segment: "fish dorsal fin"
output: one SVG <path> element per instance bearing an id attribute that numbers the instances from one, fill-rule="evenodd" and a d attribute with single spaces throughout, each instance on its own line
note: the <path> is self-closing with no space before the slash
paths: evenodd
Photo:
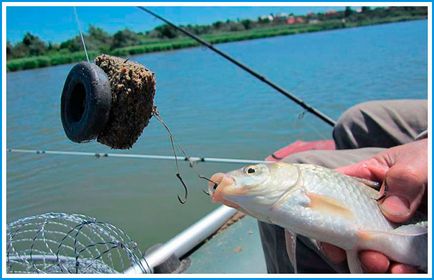
<path id="1" fill-rule="evenodd" d="M 309 198 L 310 202 L 308 206 L 313 210 L 334 216 L 339 216 L 348 219 L 353 219 L 353 212 L 344 205 L 335 199 L 327 196 L 311 192 L 307 192 L 306 195 Z"/>
<path id="2" fill-rule="evenodd" d="M 286 229 L 285 230 L 285 240 L 287 253 L 290 261 L 293 267 L 294 271 L 294 273 L 297 273 L 297 266 L 296 253 L 296 249 L 297 235 L 294 233 Z"/>

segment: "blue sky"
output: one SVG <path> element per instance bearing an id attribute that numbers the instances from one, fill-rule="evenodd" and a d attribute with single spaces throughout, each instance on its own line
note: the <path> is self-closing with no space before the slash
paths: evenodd
<path id="1" fill-rule="evenodd" d="M 58 43 L 70 38 L 78 34 L 78 28 L 75 21 L 72 7 L 7 7 L 7 40 L 14 43 L 21 40 L 26 32 L 30 32 L 38 36 L 43 40 Z M 208 24 L 220 20 L 232 19 L 231 20 L 250 18 L 255 19 L 261 15 L 284 12 L 286 13 L 305 14 L 311 11 L 314 12 L 343 9 L 345 7 L 151 7 L 152 10 L 178 24 Z M 102 28 L 111 33 L 127 28 L 137 31 L 147 31 L 162 23 L 158 20 L 139 10 L 135 7 L 78 7 L 77 9 L 82 28 L 86 31 L 89 25 L 94 25 Z"/>

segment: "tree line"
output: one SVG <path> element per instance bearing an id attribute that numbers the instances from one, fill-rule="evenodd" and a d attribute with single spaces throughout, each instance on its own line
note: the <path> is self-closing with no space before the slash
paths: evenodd
<path id="1" fill-rule="evenodd" d="M 363 7 L 357 11 L 350 7 L 346 7 L 343 11 L 330 11 L 322 13 L 310 13 L 306 15 L 298 16 L 291 13 L 287 14 L 272 14 L 265 16 L 259 17 L 255 20 L 245 19 L 218 21 L 208 25 L 184 25 L 182 27 L 196 35 L 217 34 L 244 31 L 253 29 L 266 28 L 291 24 L 305 25 L 336 20 L 344 20 L 348 22 L 366 21 L 370 19 L 386 17 L 398 17 L 402 15 L 427 16 L 427 7 L 381 7 L 375 8 Z M 184 35 L 166 24 L 155 27 L 153 30 L 142 32 L 136 32 L 129 29 L 123 29 L 111 35 L 100 27 L 90 25 L 84 36 L 87 47 L 90 50 L 108 53 L 121 48 L 146 44 L 184 37 Z M 37 36 L 28 32 L 24 35 L 22 40 L 14 44 L 7 42 L 7 58 L 9 59 L 39 56 L 54 54 L 67 54 L 77 52 L 82 50 L 82 43 L 79 35 L 58 44 L 44 41 Z M 297 21 L 293 22 L 295 18 Z"/>

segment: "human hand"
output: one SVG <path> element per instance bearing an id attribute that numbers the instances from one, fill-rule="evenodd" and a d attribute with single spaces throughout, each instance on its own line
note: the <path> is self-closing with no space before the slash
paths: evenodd
<path id="1" fill-rule="evenodd" d="M 395 274 L 400 273 L 417 273 L 418 271 L 416 268 L 409 265 L 393 262 L 389 258 L 383 254 L 379 252 L 373 251 L 360 251 L 359 254 L 359 258 L 361 262 L 363 271 L 367 273 L 391 273 Z M 339 264 L 343 264 L 346 260 L 346 254 L 344 250 L 328 243 L 323 242 L 320 245 L 322 251 L 325 255 L 332 263 Z"/>
<path id="2" fill-rule="evenodd" d="M 406 221 L 411 218 L 420 206 L 426 213 L 426 204 L 427 202 L 426 191 L 428 171 L 427 167 L 428 161 L 427 154 L 427 139 L 417 141 L 390 148 L 378 154 L 372 158 L 352 165 L 338 168 L 337 171 L 352 176 L 379 182 L 382 182 L 382 187 L 385 191 L 385 198 L 380 201 L 379 206 L 384 215 L 391 221 L 397 223 L 401 223 Z"/>
<path id="3" fill-rule="evenodd" d="M 427 156 L 427 139 L 424 139 L 388 149 L 367 160 L 351 165 L 343 167 L 337 169 L 337 171 L 352 176 L 382 182 L 382 190 L 385 190 L 384 198 L 379 201 L 379 207 L 386 218 L 395 223 L 401 223 L 406 221 L 412 217 L 417 209 L 426 213 L 427 197 L 427 190 L 426 192 L 428 170 L 427 165 L 428 161 Z M 394 273 L 414 273 L 418 271 L 415 268 L 404 264 L 392 263 L 386 255 L 373 251 L 363 251 L 358 254 L 363 267 L 366 272 L 372 272 L 383 273 L 387 272 Z M 345 252 L 341 249 L 329 244 L 323 243 L 321 246 L 324 253 L 333 262 L 340 263 L 346 260 Z"/>

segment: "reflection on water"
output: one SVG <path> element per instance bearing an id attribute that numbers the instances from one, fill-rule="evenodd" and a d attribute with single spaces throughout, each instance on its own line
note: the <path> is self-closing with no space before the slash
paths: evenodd
<path id="1" fill-rule="evenodd" d="M 57 212 L 80 213 L 113 223 L 123 229 L 144 248 L 156 243 L 165 241 L 215 207 L 201 191 L 208 183 L 195 177 L 186 164 L 181 163 L 181 171 L 190 189 L 188 203 L 180 205 L 175 195 L 182 194 L 182 187 L 175 176 L 175 162 L 150 160 L 21 154 L 7 153 L 7 220 L 52 211 Z M 273 151 L 297 139 L 308 140 L 331 138 L 331 128 L 307 113 L 302 120 L 296 117 L 304 111 L 271 89 L 209 51 L 201 48 L 193 48 L 177 51 L 136 56 L 129 58 L 144 64 L 156 73 L 157 81 L 156 103 L 161 114 L 170 127 L 177 140 L 190 155 L 233 158 L 261 159 Z M 335 119 L 348 107 L 365 100 L 400 98 L 427 98 L 427 21 L 409 22 L 223 44 L 218 47 L 250 66 Z M 66 65 L 7 74 L 7 148 L 37 149 L 101 152 L 116 152 L 95 142 L 84 144 L 71 143 L 65 136 L 60 122 L 60 96 L 64 80 L 72 65 Z M 170 155 L 171 151 L 167 133 L 158 122 L 152 120 L 132 149 L 121 152 L 147 154 Z M 198 164 L 199 172 L 208 176 L 215 172 L 239 168 L 237 164 Z"/>

